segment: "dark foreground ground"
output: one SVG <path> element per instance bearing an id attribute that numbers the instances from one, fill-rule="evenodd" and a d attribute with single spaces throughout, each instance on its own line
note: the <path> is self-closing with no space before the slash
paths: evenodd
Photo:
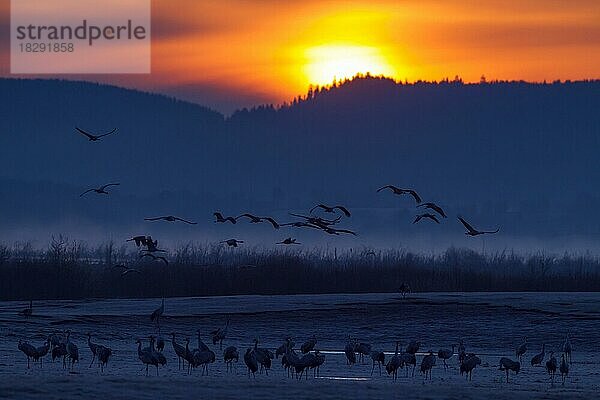
<path id="1" fill-rule="evenodd" d="M 146 377 L 137 355 L 136 339 L 159 333 L 149 319 L 149 314 L 161 304 L 159 299 L 123 300 L 52 301 L 34 302 L 34 316 L 26 319 L 17 314 L 26 305 L 19 302 L 0 302 L 0 398 L 37 399 L 104 398 L 124 399 L 169 398 L 320 398 L 324 399 L 359 398 L 477 399 L 492 396 L 499 399 L 562 398 L 595 398 L 600 386 L 599 366 L 600 344 L 600 294 L 576 293 L 558 293 L 434 294 L 420 293 L 404 300 L 400 296 L 387 294 L 279 296 L 249 296 L 166 299 L 160 335 L 168 339 L 168 333 L 175 331 L 181 343 L 186 336 L 191 339 L 190 348 L 197 348 L 196 330 L 200 330 L 203 338 L 218 355 L 207 376 L 202 376 L 199 369 L 189 376 L 178 370 L 177 359 L 169 341 L 164 350 L 168 362 L 159 375 Z M 393 382 L 387 375 L 371 374 L 371 360 L 349 367 L 342 352 L 348 335 L 372 344 L 372 348 L 392 353 L 396 339 L 405 344 L 414 339 L 422 342 L 421 351 L 449 348 L 460 339 L 464 340 L 468 350 L 479 354 L 483 363 L 474 371 L 472 383 L 459 376 L 457 358 L 450 359 L 448 372 L 444 371 L 441 361 L 433 368 L 433 380 L 425 382 L 417 370 L 414 377 L 405 377 L 403 370 L 397 382 Z M 269 376 L 261 375 L 248 379 L 242 358 L 233 373 L 226 373 L 221 351 L 210 343 L 210 331 L 223 325 L 228 315 L 231 321 L 224 345 L 237 345 L 241 355 L 259 337 L 262 347 L 276 348 L 288 334 L 293 337 L 297 346 L 314 334 L 318 338 L 317 347 L 327 355 L 319 377 L 301 381 L 288 378 L 279 361 L 275 360 Z M 42 368 L 37 365 L 27 369 L 25 356 L 16 348 L 20 338 L 39 347 L 49 333 L 73 331 L 73 340 L 79 347 L 81 361 L 71 373 L 63 369 L 61 362 L 46 357 Z M 564 386 L 558 380 L 552 384 L 544 368 L 530 366 L 529 360 L 546 343 L 546 360 L 550 351 L 560 352 L 567 331 L 571 333 L 574 351 L 570 374 Z M 520 373 L 507 384 L 503 372 L 498 370 L 498 360 L 504 356 L 514 358 L 515 347 L 528 337 L 529 348 Z M 103 374 L 95 365 L 89 369 L 91 354 L 86 342 L 88 331 L 93 334 L 93 341 L 111 347 L 114 354 Z"/>

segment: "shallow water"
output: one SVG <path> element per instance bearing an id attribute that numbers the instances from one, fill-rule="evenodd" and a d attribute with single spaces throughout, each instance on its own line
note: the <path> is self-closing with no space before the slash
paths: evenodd
<path id="1" fill-rule="evenodd" d="M 170 338 L 168 332 L 176 331 L 179 343 L 189 336 L 191 349 L 197 347 L 196 330 L 201 330 L 203 339 L 217 353 L 217 361 L 211 365 L 209 376 L 202 376 L 199 369 L 190 376 L 178 371 L 177 360 L 169 341 L 164 348 L 168 363 L 156 376 L 146 377 L 137 355 L 136 339 L 158 334 L 157 328 L 149 319 L 150 313 L 160 305 L 160 299 L 61 301 L 34 302 L 34 316 L 25 319 L 17 313 L 27 305 L 21 302 L 0 302 L 0 397 L 42 399 L 105 396 L 109 392 L 112 398 L 142 398 L 164 396 L 171 398 L 187 398 L 192 395 L 225 398 L 249 397 L 254 398 L 378 398 L 393 395 L 409 398 L 480 398 L 489 394 L 499 398 L 561 398 L 594 397 L 600 386 L 599 366 L 600 344 L 600 295 L 589 293 L 504 293 L 488 294 L 436 293 L 411 295 L 407 300 L 395 294 L 269 296 L 242 296 L 199 298 L 170 298 L 165 300 L 165 313 L 161 320 L 161 337 Z M 348 334 L 372 345 L 373 349 L 393 352 L 396 339 L 406 344 L 414 338 L 422 343 L 421 352 L 449 348 L 462 337 L 469 351 L 479 354 L 483 363 L 474 371 L 472 383 L 459 375 L 456 357 L 449 361 L 449 369 L 445 372 L 440 359 L 434 368 L 432 380 L 425 383 L 420 373 L 406 379 L 404 370 L 395 384 L 387 375 L 371 374 L 371 361 L 349 367 L 342 352 Z M 259 337 L 262 347 L 276 348 L 288 334 L 294 338 L 297 347 L 314 334 L 318 338 L 317 348 L 327 355 L 319 378 L 300 382 L 287 377 L 277 359 L 270 374 L 248 379 L 242 358 L 233 373 L 226 373 L 221 351 L 210 343 L 209 331 L 224 325 L 227 316 L 231 320 L 224 346 L 237 345 L 241 355 Z M 49 333 L 73 331 L 73 340 L 79 347 L 81 361 L 71 373 L 47 356 L 41 369 L 38 364 L 27 370 L 25 357 L 17 348 L 18 339 L 23 339 L 38 347 Z M 552 385 L 544 368 L 530 366 L 529 360 L 546 343 L 546 356 L 551 351 L 559 352 L 567 332 L 571 332 L 574 351 L 571 372 L 564 387 L 560 385 L 560 378 Z M 530 347 L 519 374 L 506 383 L 504 373 L 498 370 L 498 359 L 504 356 L 515 359 L 514 352 L 526 335 Z M 89 369 L 91 354 L 87 345 L 86 332 L 93 332 L 93 341 L 112 347 L 113 356 L 103 374 L 95 365 Z"/>

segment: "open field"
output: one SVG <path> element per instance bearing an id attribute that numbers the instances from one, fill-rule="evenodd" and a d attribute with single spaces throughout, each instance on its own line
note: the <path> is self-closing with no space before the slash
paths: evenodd
<path id="1" fill-rule="evenodd" d="M 145 376 L 137 357 L 135 340 L 157 333 L 148 316 L 160 303 L 160 299 L 61 301 L 34 301 L 34 315 L 27 319 L 17 314 L 26 305 L 22 302 L 0 302 L 0 397 L 26 399 L 58 399 L 104 397 L 108 394 L 114 399 L 171 398 L 315 398 L 370 398 L 397 397 L 427 399 L 474 399 L 492 395 L 496 398 L 594 398 L 599 388 L 598 372 L 600 349 L 600 322 L 599 293 L 418 293 L 404 300 L 396 294 L 262 296 L 245 296 L 194 298 L 166 298 L 161 333 L 177 332 L 180 341 L 189 336 L 194 349 L 197 328 L 202 332 L 204 341 L 208 343 L 210 331 L 223 325 L 227 316 L 232 320 L 224 345 L 236 345 L 242 354 L 256 336 L 260 339 L 263 347 L 276 348 L 288 334 L 294 337 L 297 346 L 314 334 L 318 339 L 317 348 L 327 355 L 319 378 L 300 381 L 288 378 L 277 359 L 269 376 L 257 375 L 256 379 L 248 379 L 242 359 L 233 374 L 226 373 L 219 347 L 210 345 L 217 355 L 216 363 L 210 366 L 210 376 L 200 376 L 199 369 L 190 376 L 178 371 L 176 357 L 168 341 L 164 350 L 169 363 L 160 370 L 160 376 Z M 445 373 L 440 361 L 434 368 L 432 381 L 425 382 L 417 370 L 414 377 L 405 378 L 402 370 L 395 384 L 388 376 L 370 375 L 371 363 L 348 367 L 342 352 L 348 334 L 389 353 L 393 352 L 395 339 L 406 343 L 413 339 L 422 341 L 421 351 L 448 348 L 461 337 L 469 350 L 482 357 L 482 364 L 474 371 L 472 383 L 459 376 L 456 356 L 449 361 L 450 369 Z M 80 347 L 81 363 L 70 373 L 63 369 L 59 361 L 52 363 L 47 356 L 42 369 L 37 365 L 27 370 L 25 356 L 17 350 L 18 339 L 25 339 L 35 345 L 41 345 L 47 334 L 72 329 L 74 342 Z M 560 378 L 553 387 L 543 367 L 530 367 L 529 360 L 545 342 L 547 351 L 560 351 L 566 332 L 571 332 L 574 351 L 570 375 L 564 387 L 560 385 Z M 524 337 L 528 336 L 529 348 L 520 373 L 507 384 L 503 372 L 498 371 L 498 359 L 504 356 L 514 358 L 514 350 Z M 113 349 L 113 357 L 103 374 L 95 367 L 87 368 L 92 358 L 84 335 L 92 331 L 96 343 L 106 344 Z"/>

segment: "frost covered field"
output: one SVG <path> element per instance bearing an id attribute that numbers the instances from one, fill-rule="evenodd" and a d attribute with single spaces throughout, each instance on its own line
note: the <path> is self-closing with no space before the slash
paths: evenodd
<path id="1" fill-rule="evenodd" d="M 217 354 L 217 361 L 210 366 L 209 376 L 202 376 L 199 368 L 190 376 L 178 370 L 177 359 L 169 341 L 164 350 L 168 362 L 159 375 L 146 377 L 137 355 L 136 339 L 158 333 L 148 317 L 160 304 L 160 299 L 126 300 L 42 301 L 33 303 L 33 317 L 25 318 L 17 313 L 27 305 L 22 302 L 0 302 L 0 398 L 36 399 L 105 398 L 121 399 L 130 398 L 308 398 L 315 399 L 362 398 L 474 399 L 492 396 L 499 399 L 532 398 L 595 398 L 600 388 L 600 294 L 582 293 L 524 293 L 470 294 L 418 293 L 404 300 L 397 294 L 266 296 L 242 296 L 199 298 L 167 298 L 161 325 L 162 336 L 167 340 L 169 332 L 175 331 L 181 343 L 186 336 L 191 339 L 190 348 L 196 348 L 196 330 L 200 329 L 204 340 Z M 421 351 L 448 348 L 462 337 L 469 351 L 481 356 L 482 364 L 474 371 L 472 383 L 459 375 L 457 357 L 449 361 L 450 369 L 445 373 L 440 359 L 434 368 L 432 381 L 425 382 L 420 374 L 407 378 L 400 372 L 398 382 L 393 382 L 387 375 L 371 374 L 371 360 L 349 367 L 342 352 L 348 334 L 372 345 L 373 349 L 393 352 L 395 339 L 406 344 L 412 339 L 422 342 Z M 269 376 L 261 375 L 248 379 L 242 353 L 259 337 L 262 347 L 276 348 L 288 334 L 294 338 L 297 347 L 314 334 L 318 340 L 316 347 L 327 355 L 319 378 L 299 381 L 288 378 L 277 359 Z M 38 364 L 26 369 L 26 358 L 17 348 L 18 339 L 24 339 L 39 347 L 49 333 L 73 331 L 73 340 L 79 347 L 81 363 L 70 373 L 48 355 L 41 370 Z M 574 351 L 570 374 L 563 388 L 559 374 L 553 387 L 543 367 L 530 367 L 530 359 L 546 343 L 546 360 L 551 350 L 559 352 L 567 332 L 571 332 Z M 227 373 L 218 346 L 211 346 L 209 332 L 224 325 L 227 315 L 232 320 L 223 346 L 237 345 L 241 358 L 234 373 Z M 515 347 L 528 337 L 529 348 L 519 374 L 506 383 L 504 373 L 498 370 L 498 360 L 504 356 L 514 358 Z M 91 354 L 86 341 L 87 332 L 92 332 L 94 342 L 112 347 L 113 356 L 103 374 L 95 365 L 90 369 Z"/>

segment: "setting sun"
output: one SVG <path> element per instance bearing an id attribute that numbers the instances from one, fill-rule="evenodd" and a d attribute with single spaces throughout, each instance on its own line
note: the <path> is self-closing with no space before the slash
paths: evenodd
<path id="1" fill-rule="evenodd" d="M 308 48 L 305 53 L 306 59 L 306 64 L 304 68 L 304 72 L 310 84 L 323 85 L 331 84 L 334 79 L 339 79 L 350 78 L 360 73 L 363 74 L 395 76 L 394 68 L 390 64 L 379 49 L 375 47 L 348 45 L 324 45 Z"/>

